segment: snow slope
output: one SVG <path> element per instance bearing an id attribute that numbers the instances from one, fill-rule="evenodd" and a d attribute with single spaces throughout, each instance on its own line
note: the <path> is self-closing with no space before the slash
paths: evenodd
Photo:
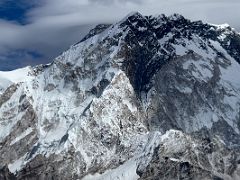
<path id="1" fill-rule="evenodd" d="M 24 82 L 29 80 L 33 78 L 32 77 L 29 73 L 31 72 L 31 67 L 26 67 L 24 68 L 18 69 L 11 71 L 0 71 L 0 94 L 4 92 L 8 87 L 14 83 L 16 84 L 20 82 Z"/>

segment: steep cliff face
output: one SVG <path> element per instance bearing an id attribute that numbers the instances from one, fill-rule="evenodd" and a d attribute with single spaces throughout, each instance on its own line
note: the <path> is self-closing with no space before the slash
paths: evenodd
<path id="1" fill-rule="evenodd" d="M 240 84 L 238 78 L 240 74 L 240 58 L 240 35 L 227 25 L 221 26 L 211 25 L 200 22 L 192 22 L 179 15 L 167 17 L 165 15 L 145 17 L 138 13 L 133 13 L 114 25 L 100 25 L 91 31 L 85 38 L 58 57 L 50 64 L 29 68 L 22 81 L 13 82 L 4 80 L 5 84 L 0 96 L 0 177 L 8 179 L 138 179 L 236 179 L 240 177 L 239 161 L 240 101 Z"/>

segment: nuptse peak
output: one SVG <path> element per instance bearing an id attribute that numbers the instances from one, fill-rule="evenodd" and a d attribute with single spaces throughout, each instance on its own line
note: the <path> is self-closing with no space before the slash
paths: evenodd
<path id="1" fill-rule="evenodd" d="M 240 105 L 240 85 L 239 81 L 240 71 L 240 35 L 228 25 L 216 25 L 206 24 L 200 21 L 193 22 L 177 14 L 170 16 L 161 15 L 157 16 L 144 16 L 139 13 L 132 13 L 120 21 L 114 24 L 102 24 L 93 29 L 78 43 L 72 46 L 55 59 L 50 64 L 16 70 L 7 74 L 0 72 L 0 81 L 3 82 L 0 87 L 0 179 L 89 179 L 226 179 L 239 179 Z M 17 74 L 23 78 L 16 78 Z"/>

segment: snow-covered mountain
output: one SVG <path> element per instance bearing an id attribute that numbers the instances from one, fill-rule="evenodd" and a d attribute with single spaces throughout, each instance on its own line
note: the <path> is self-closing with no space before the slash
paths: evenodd
<path id="1" fill-rule="evenodd" d="M 240 144 L 240 66 L 240 35 L 228 25 L 217 25 L 205 24 L 200 21 L 192 22 L 177 14 L 168 17 L 164 15 L 156 16 L 144 16 L 138 13 L 132 13 L 116 24 L 110 25 L 99 25 L 88 34 L 85 38 L 58 57 L 50 64 L 25 69 L 22 73 L 12 72 L 8 75 L 0 72 L 0 82 L 2 89 L 0 100 L 0 179 L 85 179 L 127 179 L 240 179 L 240 160 L 239 156 Z"/>

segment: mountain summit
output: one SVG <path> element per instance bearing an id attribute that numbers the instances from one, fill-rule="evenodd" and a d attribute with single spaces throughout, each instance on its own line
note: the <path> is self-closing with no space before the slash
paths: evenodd
<path id="1" fill-rule="evenodd" d="M 205 24 L 200 21 L 193 22 L 177 14 L 170 16 L 161 15 L 157 16 L 144 16 L 139 13 L 132 13 L 114 25 L 102 24 L 93 29 L 78 43 L 72 46 L 58 57 L 50 64 L 27 68 L 28 72 L 24 71 L 22 81 L 9 81 L 0 87 L 0 179 L 42 180 L 49 179 L 95 179 L 132 179 L 240 179 L 240 173 L 239 157 L 240 141 L 240 35 L 228 25 L 215 25 Z M 0 81 L 5 80 L 0 74 Z"/>

